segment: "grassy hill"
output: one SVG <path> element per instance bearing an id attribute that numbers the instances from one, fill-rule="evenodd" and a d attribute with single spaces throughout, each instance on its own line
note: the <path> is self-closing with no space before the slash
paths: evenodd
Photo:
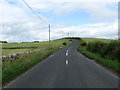
<path id="1" fill-rule="evenodd" d="M 110 39 L 106 39 L 96 38 L 82 38 L 82 40 L 83 40 L 88 44 L 90 42 L 101 41 L 102 42 L 109 43 L 110 41 L 114 41 Z"/>

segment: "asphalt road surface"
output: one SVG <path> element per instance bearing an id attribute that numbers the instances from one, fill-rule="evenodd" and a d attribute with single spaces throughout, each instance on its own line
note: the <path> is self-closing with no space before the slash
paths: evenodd
<path id="1" fill-rule="evenodd" d="M 4 87 L 7 88 L 118 88 L 118 77 L 103 67 L 94 62 L 81 54 L 76 50 L 77 44 L 78 46 L 79 41 L 75 40 L 74 40 L 72 45 L 69 47 L 67 47 L 50 56 L 38 64 L 28 71 L 6 86 Z"/>

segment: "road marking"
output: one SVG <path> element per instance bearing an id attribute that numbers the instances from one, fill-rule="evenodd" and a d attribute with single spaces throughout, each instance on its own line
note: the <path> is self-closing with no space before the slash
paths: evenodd
<path id="1" fill-rule="evenodd" d="M 66 56 L 68 56 L 68 53 L 66 53 Z"/>
<path id="2" fill-rule="evenodd" d="M 68 60 L 66 60 L 66 65 L 68 65 Z"/>
<path id="3" fill-rule="evenodd" d="M 68 51 L 67 49 L 66 56 L 68 56 Z"/>
<path id="4" fill-rule="evenodd" d="M 68 54 L 68 49 L 67 52 Z"/>

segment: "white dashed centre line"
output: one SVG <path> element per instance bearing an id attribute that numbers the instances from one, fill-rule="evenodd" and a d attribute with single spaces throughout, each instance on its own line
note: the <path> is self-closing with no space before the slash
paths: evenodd
<path id="1" fill-rule="evenodd" d="M 68 56 L 68 53 L 66 53 L 66 56 Z"/>
<path id="2" fill-rule="evenodd" d="M 68 60 L 65 61 L 66 65 L 68 65 Z M 66 56 L 68 56 L 68 51 L 67 49 Z"/>
<path id="3" fill-rule="evenodd" d="M 66 65 L 68 65 L 68 60 L 66 60 Z"/>
<path id="4" fill-rule="evenodd" d="M 67 49 L 66 56 L 68 56 L 68 51 Z"/>

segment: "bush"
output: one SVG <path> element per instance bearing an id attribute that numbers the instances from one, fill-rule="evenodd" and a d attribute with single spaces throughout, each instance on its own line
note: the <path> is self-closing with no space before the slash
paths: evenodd
<path id="1" fill-rule="evenodd" d="M 0 43 L 7 43 L 7 41 L 0 41 Z"/>
<path id="2" fill-rule="evenodd" d="M 119 53 L 120 55 L 120 41 L 112 41 L 109 43 L 102 42 L 100 41 L 95 41 L 97 42 L 92 42 L 88 43 L 87 48 L 88 51 L 92 51 L 91 52 L 100 54 L 103 58 L 104 57 L 114 60 L 118 60 L 120 58 Z"/>
<path id="3" fill-rule="evenodd" d="M 81 38 L 80 42 L 80 46 L 86 46 L 88 44 L 83 40 Z"/>
<path id="4" fill-rule="evenodd" d="M 87 48 L 87 50 L 97 53 L 95 52 L 99 52 L 100 53 L 102 48 L 106 45 L 106 43 L 98 41 L 94 42 L 92 42 L 88 43 Z"/>
<path id="5" fill-rule="evenodd" d="M 120 56 L 119 57 L 120 51 L 120 41 L 114 41 L 110 42 L 110 43 L 108 47 L 108 52 L 109 50 L 108 55 L 108 56 L 112 58 L 113 59 L 119 60 Z"/>
<path id="6" fill-rule="evenodd" d="M 63 45 L 66 45 L 66 42 L 64 42 Z"/>

